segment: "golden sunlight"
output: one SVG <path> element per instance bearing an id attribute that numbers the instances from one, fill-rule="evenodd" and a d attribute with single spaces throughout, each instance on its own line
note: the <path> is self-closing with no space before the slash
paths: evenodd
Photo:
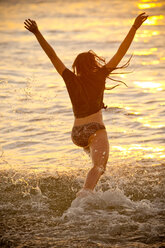
<path id="1" fill-rule="evenodd" d="M 150 2 L 151 0 L 141 0 L 141 2 Z M 159 0 L 152 0 L 152 3 L 153 2 L 157 2 Z"/>
<path id="2" fill-rule="evenodd" d="M 152 129 L 157 128 L 155 129 L 160 128 L 164 127 L 165 126 L 156 122 L 157 121 L 152 121 L 151 118 L 153 118 L 153 115 L 149 115 L 151 116 L 141 117 L 137 117 L 137 121 L 143 125 L 145 127 L 154 128 Z M 155 149 L 157 149 L 156 147 Z"/>
<path id="3" fill-rule="evenodd" d="M 146 9 L 150 8 L 159 7 L 163 6 L 163 3 L 138 3 L 138 8 L 141 9 Z"/>
<path id="4" fill-rule="evenodd" d="M 137 51 L 134 52 L 134 55 L 150 55 L 154 53 L 152 52 L 155 52 L 159 49 L 155 48 L 151 48 L 147 50 Z"/>
<path id="5" fill-rule="evenodd" d="M 142 65 L 155 65 L 160 64 L 160 61 L 158 60 L 154 60 L 147 62 L 148 61 L 144 61 L 143 60 Z"/>
<path id="6" fill-rule="evenodd" d="M 159 15 L 157 16 L 149 16 L 147 20 L 145 21 L 144 25 L 158 25 L 159 24 L 160 26 L 161 22 L 162 21 L 159 21 L 164 19 L 164 15 Z"/>
<path id="7" fill-rule="evenodd" d="M 141 32 L 137 33 L 135 37 L 135 41 L 138 42 L 140 37 L 144 38 L 147 38 L 148 39 L 150 37 L 155 36 L 160 34 L 160 31 L 148 29 L 143 30 L 145 29 L 141 30 Z M 146 39 L 143 39 L 145 43 L 145 41 Z"/>
<path id="8" fill-rule="evenodd" d="M 151 82 L 138 82 L 136 81 L 133 83 L 142 88 L 157 88 L 163 86 L 159 83 Z"/>
<path id="9" fill-rule="evenodd" d="M 153 144 L 152 146 L 143 145 L 139 144 L 130 144 L 132 145 L 118 146 L 112 146 L 112 149 L 117 152 L 118 155 L 120 152 L 120 157 L 124 157 L 129 156 L 129 157 L 134 154 L 135 156 L 135 153 L 137 157 L 140 156 L 144 158 L 160 158 L 165 157 L 164 153 L 165 151 L 165 150 L 164 146 L 158 146 Z M 145 154 L 144 152 L 145 150 Z"/>
<path id="10" fill-rule="evenodd" d="M 140 82 L 134 81 L 134 84 L 139 87 L 143 89 L 144 92 L 147 92 L 156 93 L 156 92 L 164 90 L 165 86 L 163 83 L 164 82 L 158 82 L 160 83 L 156 82 L 150 82 L 152 81 L 148 82 Z"/>

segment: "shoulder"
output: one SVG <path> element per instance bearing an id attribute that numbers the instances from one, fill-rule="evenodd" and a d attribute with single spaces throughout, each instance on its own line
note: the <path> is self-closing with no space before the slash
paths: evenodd
<path id="1" fill-rule="evenodd" d="M 62 75 L 63 79 L 66 79 L 72 77 L 76 77 L 76 75 L 70 70 L 66 67 L 65 68 L 63 71 L 61 77 Z"/>
<path id="2" fill-rule="evenodd" d="M 61 75 L 67 87 L 72 87 L 73 85 L 73 88 L 78 81 L 77 76 L 70 70 L 66 67 L 62 73 L 62 75 Z"/>
<path id="3" fill-rule="evenodd" d="M 105 64 L 104 66 L 100 67 L 97 72 L 97 74 L 101 75 L 99 76 L 104 78 L 109 77 L 107 76 L 111 73 L 112 69 L 107 67 L 106 66 Z"/>

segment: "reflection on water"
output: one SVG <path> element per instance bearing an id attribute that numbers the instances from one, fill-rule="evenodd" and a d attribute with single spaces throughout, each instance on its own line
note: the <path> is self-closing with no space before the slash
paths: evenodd
<path id="1" fill-rule="evenodd" d="M 143 156 L 143 158 L 159 158 L 160 160 L 164 158 L 165 156 L 165 147 L 163 146 L 152 145 L 152 146 L 147 145 L 135 144 L 130 144 L 132 145 L 114 146 L 112 147 L 113 153 L 114 151 L 114 158 L 116 154 L 116 158 L 119 150 L 120 152 L 120 158 L 127 158 L 125 157 L 131 158 L 132 156 L 132 152 L 135 156 L 135 153 L 137 158 Z M 148 124 L 144 124 L 144 126 L 147 126 L 153 128 L 155 127 L 151 125 L 153 124 L 146 123 Z M 156 126 L 155 128 L 157 128 Z"/>
<path id="2" fill-rule="evenodd" d="M 136 85 L 142 88 L 148 88 L 150 90 L 156 88 L 156 90 L 160 90 L 160 86 L 161 88 L 163 86 L 163 82 L 162 84 L 154 82 L 134 82 Z"/>
<path id="3" fill-rule="evenodd" d="M 151 48 L 147 50 L 148 49 L 146 49 L 142 51 L 135 51 L 134 54 L 137 55 L 150 55 L 155 53 L 153 52 L 157 52 L 158 49 L 155 47 L 156 48 Z"/>
<path id="4" fill-rule="evenodd" d="M 165 4 L 159 2 L 157 3 L 138 3 L 138 8 L 143 10 L 144 9 L 153 8 L 157 7 L 161 7 Z"/>
<path id="5" fill-rule="evenodd" d="M 165 60 L 164 49 L 165 29 L 164 2 L 155 0 L 129 1 L 91 1 L 75 1 L 71 0 L 61 1 L 19 1 L 15 4 L 11 1 L 0 1 L 0 47 L 1 51 L 0 70 L 0 162 L 1 169 L 0 178 L 0 247 L 74 247 L 95 248 L 99 247 L 136 248 L 164 247 L 165 243 L 164 221 L 165 215 L 165 186 L 164 175 L 165 141 L 164 137 L 165 129 L 165 103 L 164 99 L 165 85 L 164 81 L 165 75 L 164 64 Z M 150 17 L 137 32 L 133 43 L 126 56 L 120 64 L 124 64 L 133 52 L 129 70 L 133 73 L 111 76 L 117 79 L 122 79 L 129 87 L 121 86 L 114 90 L 105 92 L 105 103 L 109 106 L 103 113 L 110 144 L 110 155 L 106 173 L 99 183 L 94 194 L 83 200 L 74 200 L 77 192 L 82 186 L 87 170 L 92 166 L 89 157 L 83 151 L 72 143 L 70 136 L 73 120 L 71 105 L 64 83 L 51 64 L 37 43 L 34 36 L 26 31 L 23 26 L 24 19 L 29 18 L 36 19 L 41 30 L 67 67 L 71 68 L 72 62 L 78 53 L 92 49 L 101 56 L 105 57 L 107 61 L 113 56 L 133 23 L 134 17 L 141 12 L 146 12 Z M 107 79 L 107 86 L 111 85 L 111 81 Z"/>
<path id="6" fill-rule="evenodd" d="M 151 16 L 147 19 L 145 24 L 148 25 L 146 24 L 151 25 L 160 25 L 164 23 L 164 17 L 163 15 L 158 15 L 160 16 Z M 163 21 L 159 21 L 162 20 L 163 20 Z"/>

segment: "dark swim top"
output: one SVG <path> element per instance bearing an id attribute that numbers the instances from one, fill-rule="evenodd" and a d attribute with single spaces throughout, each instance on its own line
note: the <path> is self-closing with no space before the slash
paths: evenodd
<path id="1" fill-rule="evenodd" d="M 71 71 L 67 68 L 65 68 L 62 74 L 62 77 L 66 85 L 72 104 L 74 115 L 77 118 L 81 118 L 93 114 L 97 112 L 101 109 L 104 108 L 103 98 L 105 86 L 105 81 L 110 72 L 109 69 L 104 66 L 94 72 L 90 74 L 90 78 L 88 77 L 83 77 L 77 76 Z"/>

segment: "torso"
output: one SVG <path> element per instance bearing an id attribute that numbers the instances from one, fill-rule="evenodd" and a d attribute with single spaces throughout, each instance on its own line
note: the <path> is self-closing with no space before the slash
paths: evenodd
<path id="1" fill-rule="evenodd" d="M 96 122 L 102 124 L 100 125 L 104 125 L 103 120 L 102 114 L 102 110 L 99 110 L 99 111 L 91 115 L 81 118 L 75 118 L 74 122 L 74 126 L 78 126 L 86 124 L 93 122 Z"/>
<path id="2" fill-rule="evenodd" d="M 106 78 L 109 73 L 109 70 L 104 66 L 98 70 L 97 73 L 93 73 L 89 79 L 85 77 L 79 78 L 71 71 L 67 68 L 63 71 L 62 76 L 66 85 L 69 94 L 73 107 L 73 111 L 75 115 L 80 117 L 76 117 L 74 122 L 74 126 L 79 126 L 85 124 L 91 123 L 92 122 L 96 122 L 102 125 L 103 125 L 102 112 L 101 110 L 99 111 L 98 110 L 102 108 L 103 106 L 103 97 L 105 86 L 105 82 Z M 88 115 L 85 117 L 81 117 L 85 115 Z M 99 112 L 94 113 L 96 111 L 97 111 Z"/>

